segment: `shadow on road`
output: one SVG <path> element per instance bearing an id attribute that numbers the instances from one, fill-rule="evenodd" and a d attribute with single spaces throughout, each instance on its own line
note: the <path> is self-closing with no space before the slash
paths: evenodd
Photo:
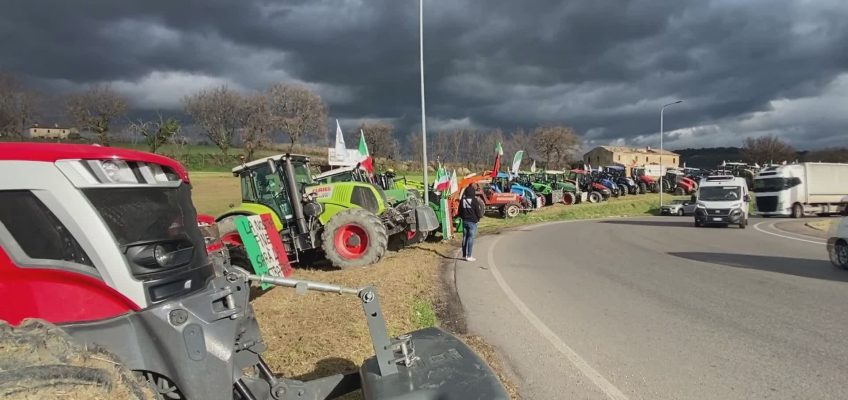
<path id="1" fill-rule="evenodd" d="M 753 269 L 825 280 L 848 282 L 848 273 L 835 269 L 827 260 L 816 260 L 784 257 L 738 254 L 695 252 L 670 252 L 669 255 L 695 261 L 722 265 L 739 268 Z"/>
<path id="2" fill-rule="evenodd" d="M 628 220 L 624 219 L 618 220 L 608 220 L 600 221 L 600 223 L 622 225 L 644 226 L 667 227 L 681 227 L 694 228 L 694 218 L 690 216 L 688 217 L 667 217 L 670 219 L 661 221 L 651 220 L 647 221 L 639 220 Z"/>

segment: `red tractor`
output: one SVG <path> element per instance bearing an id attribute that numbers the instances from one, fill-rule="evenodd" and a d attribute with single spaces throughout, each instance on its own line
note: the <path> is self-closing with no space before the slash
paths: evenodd
<path id="1" fill-rule="evenodd" d="M 650 176 L 647 175 L 644 168 L 633 168 L 632 171 L 633 178 L 636 179 L 639 189 L 639 194 L 644 194 L 648 192 L 657 193 L 659 190 L 659 188 L 656 180 Z"/>
<path id="2" fill-rule="evenodd" d="M 495 190 L 491 187 L 491 177 L 487 174 L 482 175 L 476 175 L 464 178 L 458 183 L 459 190 L 451 196 L 450 200 L 451 204 L 452 214 L 455 218 L 459 212 L 459 199 L 466 188 L 470 185 L 475 183 L 480 186 L 476 193 L 478 198 L 483 202 L 486 212 L 498 213 L 504 218 L 513 218 L 519 215 L 521 211 L 529 209 L 531 205 L 519 195 L 514 193 L 502 193 Z"/>
<path id="3" fill-rule="evenodd" d="M 330 399 L 361 388 L 365 399 L 426 399 L 507 398 L 495 375 L 477 355 L 455 337 L 434 327 L 390 339 L 374 288 L 353 289 L 286 278 L 252 275 L 225 262 L 211 263 L 207 250 L 226 251 L 215 237 L 204 238 L 191 198 L 189 174 L 177 161 L 158 155 L 99 146 L 7 143 L 0 145 L 0 286 L 0 293 L 6 301 L 0 309 L 0 339 L 12 338 L 14 343 L 23 343 L 28 335 L 58 332 L 71 343 L 89 349 L 105 349 L 125 368 L 146 379 L 162 399 Z M 376 353 L 355 374 L 330 376 L 306 382 L 276 376 L 262 359 L 265 346 L 249 298 L 251 282 L 355 295 L 362 308 Z M 89 377 L 96 384 L 104 384 L 98 373 L 62 365 L 12 365 L 0 363 L 0 396 L 22 390 L 18 380 L 43 380 L 42 388 L 59 381 Z M 209 216 L 199 220 L 207 236 L 215 236 Z M 30 329 L 32 319 L 42 320 L 47 329 Z M 41 338 L 29 338 L 32 343 L 45 343 Z M 0 340 L 0 353 L 8 348 Z"/>

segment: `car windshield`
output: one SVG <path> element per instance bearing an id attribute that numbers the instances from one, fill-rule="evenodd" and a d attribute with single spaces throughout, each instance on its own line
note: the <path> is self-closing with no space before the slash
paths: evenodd
<path id="1" fill-rule="evenodd" d="M 735 201 L 741 199 L 742 188 L 739 186 L 709 186 L 700 188 L 699 200 L 708 201 Z"/>

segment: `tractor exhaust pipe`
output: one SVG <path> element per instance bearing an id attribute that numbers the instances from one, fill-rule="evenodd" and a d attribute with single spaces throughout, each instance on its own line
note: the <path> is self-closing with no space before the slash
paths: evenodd
<path id="1" fill-rule="evenodd" d="M 308 232 L 307 224 L 304 216 L 303 207 L 301 201 L 301 193 L 298 189 L 296 182 L 294 170 L 290 158 L 286 157 L 285 156 L 284 171 L 290 196 L 295 220 L 299 233 L 304 233 Z"/>

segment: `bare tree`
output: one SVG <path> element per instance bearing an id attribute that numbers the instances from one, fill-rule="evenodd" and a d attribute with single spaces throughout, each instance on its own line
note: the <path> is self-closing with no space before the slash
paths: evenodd
<path id="1" fill-rule="evenodd" d="M 305 87 L 282 84 L 278 83 L 271 87 L 268 92 L 273 128 L 287 134 L 290 140 L 289 152 L 293 149 L 296 143 L 301 142 L 305 139 L 326 139 L 327 135 L 327 107 L 318 94 Z"/>
<path id="2" fill-rule="evenodd" d="M 17 80 L 13 75 L 0 72 L 0 137 L 4 134 L 9 133 L 18 139 L 22 137 L 23 132 L 32 121 L 34 112 L 34 105 L 36 98 L 36 93 L 24 90 Z"/>
<path id="3" fill-rule="evenodd" d="M 225 86 L 209 90 L 205 89 L 183 99 L 185 110 L 194 120 L 196 124 L 204 133 L 221 151 L 225 157 L 228 153 L 234 137 L 239 130 L 245 127 L 246 121 L 245 100 L 241 95 Z"/>
<path id="4" fill-rule="evenodd" d="M 581 139 L 570 127 L 558 125 L 552 125 L 548 126 L 542 126 L 535 129 L 533 134 L 535 145 L 535 151 L 539 153 L 544 159 L 546 164 L 544 168 L 554 168 L 559 166 L 568 160 L 579 147 L 581 143 Z"/>
<path id="5" fill-rule="evenodd" d="M 246 123 L 245 127 L 241 130 L 240 137 L 245 154 L 246 160 L 253 160 L 255 151 L 261 148 L 270 146 L 272 142 L 273 116 L 271 114 L 270 99 L 268 95 L 264 94 L 256 94 L 245 99 Z"/>
<path id="6" fill-rule="evenodd" d="M 391 123 L 377 121 L 379 122 L 364 122 L 359 126 L 358 130 L 365 133 L 365 137 L 369 151 L 373 157 L 380 157 L 394 160 L 398 154 L 399 143 L 394 136 L 394 127 Z"/>
<path id="7" fill-rule="evenodd" d="M 94 132 L 97 136 L 98 143 L 107 147 L 110 143 L 110 125 L 116 119 L 122 116 L 127 112 L 128 106 L 126 99 L 106 85 L 93 85 L 88 89 L 70 96 L 66 103 L 66 111 L 68 118 L 74 122 L 80 130 L 88 130 Z"/>
<path id="8" fill-rule="evenodd" d="M 772 162 L 791 161 L 797 158 L 797 152 L 792 146 L 773 135 L 754 138 L 746 138 L 742 151 L 742 156 L 745 161 L 749 163 L 754 163 L 763 164 Z"/>
<path id="9" fill-rule="evenodd" d="M 134 122 L 131 122 L 129 127 L 130 131 L 145 138 L 149 151 L 155 153 L 174 136 L 179 134 L 181 130 L 181 125 L 176 119 L 172 118 L 165 119 L 159 112 L 155 120 L 144 120 L 140 119 Z"/>
<path id="10" fill-rule="evenodd" d="M 406 148 L 409 152 L 410 158 L 413 162 L 418 163 L 422 163 L 423 151 L 421 133 L 413 131 L 409 133 L 406 137 Z"/>

